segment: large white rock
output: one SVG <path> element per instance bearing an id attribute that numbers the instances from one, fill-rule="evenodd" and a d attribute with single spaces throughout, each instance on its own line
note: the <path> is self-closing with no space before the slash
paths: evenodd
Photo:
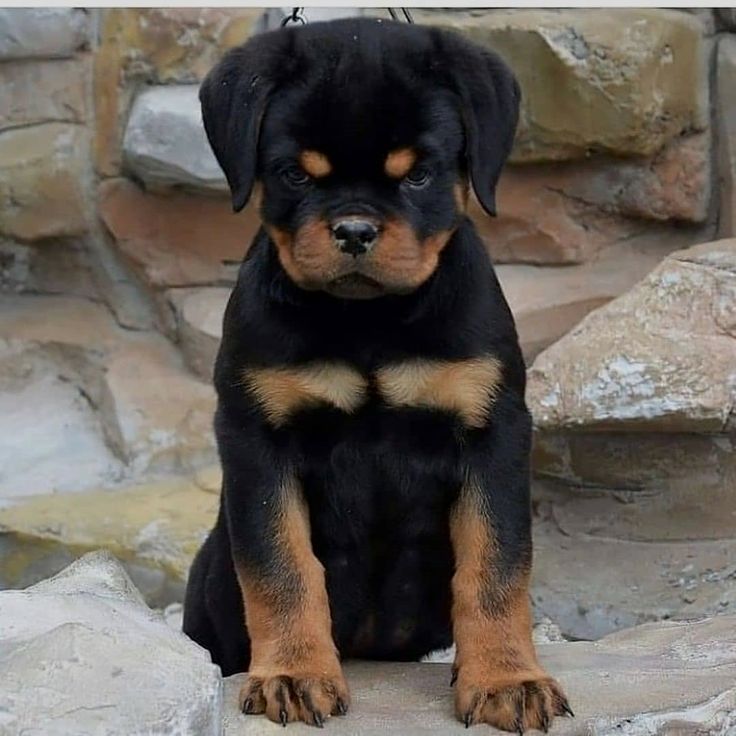
<path id="1" fill-rule="evenodd" d="M 591 431 L 728 432 L 736 409 L 736 238 L 699 245 L 670 255 L 643 281 L 626 294 L 588 316 L 581 324 L 538 357 L 529 374 L 528 399 L 538 428 L 554 430 L 562 428 Z"/>
<path id="2" fill-rule="evenodd" d="M 49 736 L 89 735 L 126 736 L 133 734 L 191 734 L 215 736 L 221 732 L 222 686 L 218 667 L 211 664 L 208 653 L 168 626 L 162 616 L 147 607 L 120 564 L 106 552 L 87 554 L 57 576 L 27 589 L 0 592 L 0 735 L 38 734 Z"/>
<path id="3" fill-rule="evenodd" d="M 139 94 L 134 103 L 123 140 L 124 161 L 127 169 L 150 187 L 165 187 L 175 185 L 186 185 L 197 188 L 225 191 L 227 187 L 224 176 L 212 153 L 203 127 L 197 85 L 152 86 Z"/>
<path id="4" fill-rule="evenodd" d="M 12 8 L 0 9 L 0 59 L 41 58 L 55 58 L 72 56 L 76 50 L 84 44 L 87 34 L 87 16 L 85 11 L 78 9 L 57 7 L 55 8 Z"/>

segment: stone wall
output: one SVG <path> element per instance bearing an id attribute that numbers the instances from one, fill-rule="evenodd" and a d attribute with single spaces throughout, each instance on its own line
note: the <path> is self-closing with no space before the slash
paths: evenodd
<path id="1" fill-rule="evenodd" d="M 218 480 L 211 423 L 214 401 L 210 378 L 224 304 L 258 219 L 251 207 L 234 216 L 223 178 L 206 144 L 197 101 L 197 84 L 225 50 L 281 20 L 279 9 L 58 9 L 0 10 L 0 555 L 0 587 L 27 584 L 101 543 L 115 549 L 151 602 L 165 603 L 179 596 L 189 560 L 216 510 Z M 471 212 L 496 263 L 529 363 L 543 351 L 531 371 L 529 396 L 537 426 L 536 471 L 568 489 L 540 491 L 536 609 L 561 619 L 566 633 L 592 637 L 627 623 L 736 605 L 732 573 L 708 577 L 734 550 L 719 510 L 733 514 L 733 426 L 729 362 L 733 349 L 717 319 L 704 339 L 698 322 L 676 324 L 677 340 L 686 345 L 718 345 L 717 388 L 703 393 L 699 384 L 654 383 L 658 393 L 694 392 L 686 425 L 647 424 L 647 402 L 632 409 L 621 376 L 610 374 L 619 340 L 644 322 L 641 290 L 571 332 L 586 315 L 629 291 L 653 269 L 665 280 L 697 272 L 705 283 L 716 274 L 719 285 L 696 299 L 701 314 L 722 314 L 711 305 L 730 295 L 734 240 L 694 255 L 670 254 L 695 244 L 736 235 L 736 29 L 732 11 L 638 9 L 607 10 L 414 10 L 416 22 L 449 26 L 500 52 L 515 70 L 523 90 L 521 123 L 514 151 L 500 183 L 497 219 L 486 218 L 475 203 Z M 608 413 L 603 426 L 580 397 L 594 381 Z M 677 587 L 677 569 L 694 565 L 702 600 Z M 645 333 L 638 360 L 656 365 L 666 357 Z M 656 312 L 658 330 L 672 338 L 671 300 Z M 655 548 L 666 575 L 643 572 L 640 563 Z M 560 587 L 557 569 L 580 564 L 579 548 L 589 563 Z M 622 494 L 636 494 L 635 512 L 618 513 Z M 625 590 L 647 586 L 656 592 L 656 605 Z M 349 11 L 338 10 L 307 11 L 310 21 Z M 619 554 L 619 579 L 605 566 Z M 677 522 L 663 529 L 663 514 L 676 514 Z M 696 501 L 687 482 L 708 493 Z M 569 492 L 580 485 L 600 495 Z M 713 427 L 701 417 L 712 408 Z M 678 308 L 697 294 L 693 286 Z M 579 363 L 594 372 L 581 378 Z"/>

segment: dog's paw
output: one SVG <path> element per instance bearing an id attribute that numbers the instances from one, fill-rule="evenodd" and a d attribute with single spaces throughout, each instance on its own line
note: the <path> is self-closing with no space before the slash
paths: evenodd
<path id="1" fill-rule="evenodd" d="M 323 676 L 317 673 L 301 673 L 283 674 L 265 677 L 253 676 L 248 677 L 240 692 L 240 709 L 245 714 L 258 714 L 265 713 L 270 720 L 285 726 L 290 722 L 301 721 L 321 728 L 326 719 L 333 715 L 345 715 L 349 705 L 349 693 L 342 674 L 334 676 Z"/>
<path id="2" fill-rule="evenodd" d="M 515 732 L 521 736 L 528 729 L 538 729 L 546 733 L 554 717 L 563 715 L 574 716 L 565 696 L 555 679 L 544 676 L 533 679 L 520 679 L 515 681 L 511 676 L 488 681 L 475 682 L 471 679 L 465 680 L 460 671 L 456 684 L 457 688 L 455 701 L 457 718 L 468 727 L 473 724 L 486 723 L 503 730 Z"/>

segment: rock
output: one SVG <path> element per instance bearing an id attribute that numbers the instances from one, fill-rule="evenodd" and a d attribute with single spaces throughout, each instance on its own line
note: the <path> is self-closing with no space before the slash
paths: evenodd
<path id="1" fill-rule="evenodd" d="M 216 458 L 212 425 L 216 398 L 211 385 L 200 382 L 187 371 L 177 350 L 159 333 L 136 332 L 119 328 L 105 307 L 85 299 L 66 297 L 17 296 L 0 298 L 0 339 L 7 343 L 7 356 L 0 367 L 0 426 L 10 439 L 0 451 L 3 462 L 0 472 L 0 498 L 49 492 L 83 490 L 92 487 L 113 487 L 155 474 L 196 471 L 212 464 Z M 39 401 L 52 412 L 44 422 L 37 422 Z"/>
<path id="2" fill-rule="evenodd" d="M 653 734 L 726 734 L 736 727 L 736 617 L 726 615 L 700 621 L 650 624 L 614 634 L 598 642 L 568 642 L 539 646 L 540 661 L 559 679 L 577 716 L 573 719 L 556 719 L 552 729 L 556 736 L 580 736 L 584 734 L 642 736 Z M 346 717 L 330 719 L 329 728 L 335 735 L 370 736 L 394 732 L 407 736 L 417 736 L 430 733 L 467 734 L 466 728 L 453 717 L 450 664 L 418 664 L 347 662 L 346 673 L 352 692 L 352 708 Z M 258 736 L 277 732 L 275 727 L 263 717 L 241 715 L 237 710 L 237 697 L 244 675 L 237 675 L 224 679 L 224 736 Z M 311 734 L 309 725 L 289 724 L 295 734 Z"/>
<path id="3" fill-rule="evenodd" d="M 690 494 L 689 498 L 677 493 L 674 499 L 666 492 L 617 492 L 537 483 L 535 487 L 534 559 L 531 594 L 536 619 L 549 618 L 559 626 L 564 636 L 574 639 L 597 639 L 613 631 L 649 621 L 736 612 L 736 542 L 727 523 L 734 518 L 727 504 L 723 506 L 718 498 L 710 500 L 712 508 L 707 510 L 709 492 Z M 717 517 L 719 507 L 722 519 L 708 526 Z"/>
<path id="4" fill-rule="evenodd" d="M 215 408 L 215 396 L 212 386 L 196 380 L 186 371 L 177 352 L 165 339 L 158 337 L 129 343 L 124 350 L 117 351 L 106 360 L 101 411 L 107 426 L 110 441 L 124 459 L 129 471 L 135 476 L 153 473 L 189 473 L 216 460 L 212 425 Z"/>
<path id="5" fill-rule="evenodd" d="M 120 174 L 122 136 L 134 90 L 148 84 L 194 83 L 200 81 L 226 50 L 247 40 L 262 12 L 257 8 L 112 8 L 101 11 L 100 46 L 95 56 L 94 94 L 96 106 L 95 157 L 97 170 L 106 177 Z"/>
<path id="6" fill-rule="evenodd" d="M 46 122 L 63 122 L 82 123 L 86 117 L 86 100 L 87 66 L 82 60 L 68 60 L 3 62 L 0 66 L 0 129 L 23 126 Z"/>
<path id="7" fill-rule="evenodd" d="M 59 58 L 70 57 L 85 44 L 87 37 L 87 14 L 84 10 L 69 8 L 15 8 L 0 9 L 0 60 L 39 58 Z"/>
<path id="8" fill-rule="evenodd" d="M 736 382 L 733 371 L 736 363 L 736 238 L 698 245 L 672 254 L 633 290 L 588 316 L 575 330 L 538 357 L 529 374 L 529 400 L 538 429 L 576 428 L 592 431 L 726 432 L 736 399 Z M 707 373 L 703 371 L 702 357 L 708 355 Z"/>
<path id="9" fill-rule="evenodd" d="M 0 235 L 26 240 L 82 234 L 87 229 L 83 190 L 85 175 L 84 171 L 86 154 L 85 133 L 80 126 L 55 123 L 8 130 L 0 133 Z"/>
<path id="10" fill-rule="evenodd" d="M 509 63 L 519 79 L 523 94 L 520 126 L 511 160 L 518 162 L 576 159 L 597 151 L 626 156 L 655 154 L 663 145 L 685 132 L 706 129 L 708 116 L 706 51 L 702 40 L 703 26 L 695 16 L 672 10 L 624 8 L 607 10 L 529 10 L 448 12 L 416 11 L 417 21 L 450 27 L 497 51 Z"/>
<path id="11" fill-rule="evenodd" d="M 0 510 L 0 588 L 25 586 L 56 573 L 80 554 L 103 547 L 120 559 L 150 605 L 161 606 L 183 599 L 185 581 L 193 557 L 214 523 L 219 503 L 219 494 L 203 490 L 188 479 L 172 479 L 128 487 L 112 492 L 105 490 L 66 495 L 61 494 L 33 497 Z"/>
<path id="12" fill-rule="evenodd" d="M 52 348 L 30 345 L 0 337 L 0 434 L 4 437 L 0 447 L 0 498 L 13 498 L 47 492 L 72 492 L 103 485 L 114 485 L 123 475 L 123 465 L 105 443 L 102 428 L 85 389 L 84 369 L 80 370 L 72 356 L 62 356 Z M 43 420 L 39 421 L 39 408 L 43 413 Z"/>
<path id="13" fill-rule="evenodd" d="M 231 292 L 230 288 L 210 287 L 203 287 L 194 289 L 172 289 L 167 292 L 167 296 L 175 311 L 177 325 L 179 344 L 190 368 L 204 380 L 211 381 L 215 359 L 222 335 L 222 324 L 224 311 Z"/>
<path id="14" fill-rule="evenodd" d="M 154 188 L 181 185 L 226 192 L 228 188 L 224 176 L 211 151 L 202 122 L 197 85 L 169 85 L 148 88 L 138 95 L 132 107 L 123 142 L 124 161 L 127 169 L 148 188 Z"/>
<path id="15" fill-rule="evenodd" d="M 233 214 L 229 198 L 199 197 L 184 193 L 160 194 L 147 194 L 129 181 L 118 179 L 103 182 L 99 188 L 99 208 L 103 221 L 114 237 L 118 245 L 147 284 L 158 287 L 204 285 L 232 281 L 259 223 L 251 205 L 238 215 Z"/>
<path id="16" fill-rule="evenodd" d="M 720 192 L 720 206 L 718 230 L 720 237 L 736 237 L 736 38 L 725 36 L 720 38 L 718 43 L 716 79 L 717 95 L 716 115 L 718 148 L 717 152 L 719 188 Z M 718 9 L 725 12 L 736 13 L 736 10 Z"/>
<path id="17" fill-rule="evenodd" d="M 0 592 L 0 726 L 3 734 L 42 733 L 48 736 L 105 734 L 124 736 L 134 733 L 192 733 L 215 736 L 221 732 L 222 685 L 218 668 L 210 663 L 209 655 L 184 636 L 168 627 L 162 617 L 147 608 L 119 563 L 107 553 L 96 553 L 83 557 L 59 575 L 26 590 L 13 590 Z"/>
<path id="18" fill-rule="evenodd" d="M 624 550 L 621 542 L 608 540 L 590 542 L 583 537 L 567 538 L 559 535 L 552 544 L 539 544 L 536 548 L 537 567 L 534 571 L 532 597 L 536 614 L 556 617 L 565 636 L 575 639 L 596 639 L 612 631 L 649 621 L 736 611 L 736 590 L 732 579 L 734 544 L 726 541 L 679 544 L 649 543 L 628 543 Z"/>
<path id="19" fill-rule="evenodd" d="M 524 356 L 529 362 L 541 351 L 569 331 L 588 313 L 628 290 L 654 268 L 678 243 L 684 246 L 691 242 L 692 234 L 684 229 L 671 238 L 655 238 L 648 235 L 630 239 L 614 247 L 604 249 L 595 260 L 580 265 L 561 267 L 541 267 L 526 265 L 497 265 L 496 271 L 514 316 Z"/>

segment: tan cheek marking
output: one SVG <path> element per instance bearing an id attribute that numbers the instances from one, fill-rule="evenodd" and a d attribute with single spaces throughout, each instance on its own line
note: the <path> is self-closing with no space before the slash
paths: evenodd
<path id="1" fill-rule="evenodd" d="M 496 395 L 500 388 L 502 380 L 502 364 L 492 355 L 455 362 L 417 360 L 384 367 L 379 370 L 376 377 L 379 392 L 387 403 L 395 407 L 403 406 L 438 409 L 457 413 L 468 427 L 478 428 L 484 426 Z"/>
<path id="2" fill-rule="evenodd" d="M 329 175 L 332 171 L 332 165 L 326 156 L 319 152 L 311 150 L 305 150 L 300 153 L 299 158 L 300 164 L 306 173 L 315 178 L 323 178 Z"/>
<path id="3" fill-rule="evenodd" d="M 347 413 L 352 413 L 365 401 L 367 393 L 367 381 L 358 372 L 346 365 L 325 363 L 316 363 L 299 367 L 248 369 L 243 373 L 243 382 L 246 388 L 255 398 L 261 407 L 268 421 L 275 426 L 283 426 L 297 410 L 324 403 L 335 407 Z"/>
<path id="4" fill-rule="evenodd" d="M 417 159 L 417 154 L 412 148 L 401 148 L 394 151 L 390 152 L 385 161 L 384 166 L 385 173 L 390 177 L 400 179 L 406 176 L 411 170 Z"/>

